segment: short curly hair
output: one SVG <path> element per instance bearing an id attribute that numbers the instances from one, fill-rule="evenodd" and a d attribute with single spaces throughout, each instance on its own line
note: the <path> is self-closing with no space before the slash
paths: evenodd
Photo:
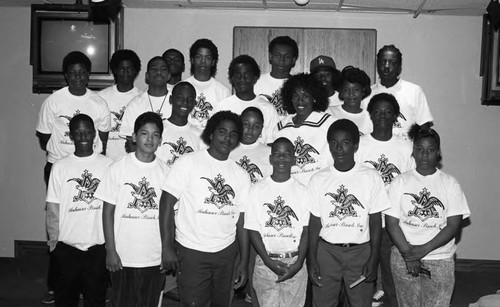
<path id="1" fill-rule="evenodd" d="M 248 55 L 244 54 L 236 57 L 232 60 L 229 66 L 228 71 L 228 76 L 230 83 L 234 73 L 234 67 L 239 64 L 246 64 L 250 66 L 255 76 L 259 79 L 261 74 L 261 70 L 260 70 L 259 66 L 253 57 L 252 57 Z"/>
<path id="2" fill-rule="evenodd" d="M 68 67 L 71 65 L 79 64 L 84 65 L 90 75 L 91 71 L 92 65 L 90 60 L 87 55 L 79 51 L 72 51 L 67 54 L 63 59 L 62 66 L 62 70 L 63 74 L 67 73 Z"/>
<path id="3" fill-rule="evenodd" d="M 315 79 L 312 74 L 304 73 L 299 73 L 292 76 L 285 81 L 282 87 L 281 92 L 283 106 L 288 113 L 289 114 L 295 114 L 296 112 L 293 105 L 292 99 L 295 89 L 302 89 L 312 96 L 314 100 L 313 105 L 313 111 L 326 111 L 328 107 L 329 103 L 328 97 L 326 91 L 320 82 Z"/>
<path id="4" fill-rule="evenodd" d="M 400 112 L 400 108 L 399 104 L 396 99 L 392 94 L 386 93 L 381 93 L 374 95 L 370 100 L 367 107 L 367 109 L 368 113 L 371 114 L 374 109 L 376 104 L 381 101 L 385 101 L 389 102 L 392 106 L 394 110 L 394 112 L 397 116 Z"/>
<path id="5" fill-rule="evenodd" d="M 264 117 L 262 111 L 256 107 L 250 106 L 243 110 L 240 116 L 240 118 L 242 118 L 248 113 L 255 113 L 260 120 L 264 123 Z"/>
<path id="6" fill-rule="evenodd" d="M 385 45 L 378 51 L 377 56 L 377 61 L 380 60 L 380 59 L 386 51 L 389 51 L 394 53 L 398 61 L 398 63 L 401 67 L 402 63 L 402 54 L 400 50 L 392 44 L 390 45 Z"/>
<path id="7" fill-rule="evenodd" d="M 195 56 L 198 49 L 203 48 L 209 49 L 211 53 L 214 61 L 214 65 L 211 66 L 211 75 L 213 78 L 216 74 L 217 70 L 217 65 L 219 58 L 218 48 L 216 46 L 211 40 L 206 38 L 202 38 L 195 41 L 191 46 L 189 50 L 189 54 L 190 60 L 193 60 Z M 194 72 L 194 66 L 191 62 L 190 72 L 193 76 Z"/>
<path id="8" fill-rule="evenodd" d="M 371 81 L 368 75 L 362 70 L 356 67 L 350 66 L 346 66 L 342 71 L 342 83 L 347 82 L 354 84 L 358 84 L 362 87 L 363 93 L 363 99 L 371 95 Z M 339 99 L 343 101 L 342 92 L 341 90 L 339 93 Z"/>
<path id="9" fill-rule="evenodd" d="M 82 113 L 81 113 L 72 117 L 72 118 L 69 123 L 69 129 L 70 133 L 74 132 L 77 128 L 77 123 L 80 122 L 84 122 L 88 123 L 88 124 L 95 133 L 96 130 L 92 118 L 86 114 Z"/>
<path id="10" fill-rule="evenodd" d="M 297 42 L 290 37 L 288 36 L 278 36 L 273 39 L 269 44 L 268 51 L 271 53 L 276 45 L 284 45 L 289 46 L 292 50 L 294 58 L 298 58 L 299 52 Z"/>
<path id="11" fill-rule="evenodd" d="M 211 136 L 220 124 L 221 122 L 226 121 L 232 121 L 237 126 L 238 132 L 238 145 L 241 140 L 243 133 L 243 124 L 241 119 L 239 115 L 230 111 L 221 111 L 212 115 L 208 120 L 206 126 L 201 135 L 201 139 L 206 145 L 210 145 L 211 141 Z"/>
<path id="12" fill-rule="evenodd" d="M 360 135 L 359 134 L 359 130 L 356 124 L 350 120 L 346 119 L 339 119 L 331 124 L 327 132 L 327 142 L 329 143 L 333 138 L 333 134 L 338 131 L 342 131 L 346 132 L 350 134 L 354 143 L 355 144 L 359 144 Z"/>
<path id="13" fill-rule="evenodd" d="M 132 50 L 126 49 L 120 49 L 122 50 L 118 50 L 113 54 L 109 63 L 109 66 L 116 80 L 115 71 L 119 65 L 122 61 L 127 61 L 127 60 L 131 62 L 133 67 L 136 71 L 136 78 L 139 73 L 141 69 L 141 61 L 137 54 Z"/>

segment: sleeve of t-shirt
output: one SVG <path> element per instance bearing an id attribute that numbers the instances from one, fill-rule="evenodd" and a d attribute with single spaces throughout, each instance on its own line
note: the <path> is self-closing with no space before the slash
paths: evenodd
<path id="1" fill-rule="evenodd" d="M 416 95 L 416 104 L 417 102 L 416 109 L 416 123 L 420 125 L 433 121 L 433 118 L 430 111 L 427 101 L 426 97 L 423 91 L 419 86 Z"/>
<path id="2" fill-rule="evenodd" d="M 118 169 L 118 164 L 114 163 L 109 167 L 105 173 L 102 180 L 98 186 L 94 195 L 96 198 L 113 205 L 117 205 L 118 201 L 120 189 L 119 181 L 117 180 L 118 174 L 117 175 Z"/>
<path id="3" fill-rule="evenodd" d="M 43 103 L 40 110 L 36 127 L 36 131 L 37 131 L 44 134 L 51 134 L 53 130 L 53 127 L 54 113 L 51 107 L 51 103 L 50 102 L 51 96 L 49 96 Z"/>
<path id="4" fill-rule="evenodd" d="M 120 128 L 119 135 L 124 136 L 132 136 L 134 127 L 134 125 L 136 118 L 136 112 L 134 106 L 137 97 L 131 100 L 126 107 L 126 108 L 123 115 Z"/>
<path id="5" fill-rule="evenodd" d="M 309 183 L 306 194 L 308 196 L 309 202 L 308 208 L 309 208 L 310 213 L 316 217 L 320 217 L 321 216 L 321 212 L 319 192 L 317 189 L 318 188 L 318 184 L 316 181 L 314 175 L 309 182 Z"/>
<path id="6" fill-rule="evenodd" d="M 401 210 L 401 199 L 402 193 L 401 189 L 402 185 L 402 181 L 400 177 L 396 177 L 394 181 L 390 184 L 388 192 L 388 196 L 390 205 L 390 208 L 384 212 L 384 214 L 389 215 L 395 218 L 399 219 L 401 218 L 400 214 Z"/>
<path id="7" fill-rule="evenodd" d="M 46 202 L 56 203 L 60 204 L 61 200 L 60 201 L 61 193 L 61 181 L 62 173 L 61 175 L 62 168 L 61 168 L 59 163 L 55 162 L 52 168 L 49 179 L 47 193 L 46 198 Z"/>
<path id="8" fill-rule="evenodd" d="M 449 201 L 449 205 L 448 203 L 449 208 L 447 213 L 447 217 L 459 215 L 463 215 L 464 219 L 470 216 L 470 211 L 465 195 L 456 179 L 450 176 L 449 183 L 450 187 L 447 192 L 448 192 L 447 198 Z"/>
<path id="9" fill-rule="evenodd" d="M 249 196 L 247 199 L 245 208 L 244 221 L 244 228 L 250 230 L 259 231 L 259 225 L 256 210 L 259 204 L 255 202 L 258 202 L 257 197 L 255 197 Z M 250 191 L 249 195 L 260 195 L 257 187 L 253 186 Z"/>
<path id="10" fill-rule="evenodd" d="M 246 199 L 248 199 L 249 194 L 251 186 L 252 186 L 250 179 L 248 175 L 245 171 L 238 167 L 238 170 L 241 174 L 241 178 L 239 182 L 238 183 L 240 186 L 239 192 L 237 194 L 235 198 L 236 206 L 237 206 L 239 211 L 241 212 L 245 212 L 246 208 Z"/>
<path id="11" fill-rule="evenodd" d="M 107 132 L 111 130 L 112 126 L 111 113 L 105 100 L 100 96 L 96 94 L 96 96 L 100 99 L 101 103 L 98 105 L 100 106 L 98 118 L 94 119 L 96 129 L 103 132 Z"/>
<path id="12" fill-rule="evenodd" d="M 180 157 L 172 167 L 168 173 L 162 185 L 162 190 L 169 193 L 178 199 L 179 199 L 182 192 L 190 187 L 188 187 L 189 182 L 192 178 L 191 179 L 189 175 L 191 169 L 188 157 L 191 155 Z"/>
<path id="13" fill-rule="evenodd" d="M 381 212 L 390 208 L 390 202 L 386 192 L 384 183 L 380 176 L 379 176 L 374 169 L 374 173 L 372 181 L 373 185 L 372 186 L 371 193 L 369 214 L 378 213 L 376 212 Z"/>
<path id="14" fill-rule="evenodd" d="M 265 112 L 267 112 L 267 116 L 266 120 L 269 122 L 264 124 L 268 127 L 268 131 L 266 131 L 267 140 L 266 141 L 268 144 L 273 142 L 275 138 L 274 137 L 274 130 L 277 126 L 279 122 L 280 121 L 279 116 L 275 108 L 270 105 L 271 107 Z"/>

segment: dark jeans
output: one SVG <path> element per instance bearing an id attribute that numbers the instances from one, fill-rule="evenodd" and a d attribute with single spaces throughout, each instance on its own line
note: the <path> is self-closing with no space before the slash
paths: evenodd
<path id="1" fill-rule="evenodd" d="M 136 307 L 134 306 L 156 307 L 158 304 L 161 292 L 164 286 L 165 274 L 160 272 L 160 266 L 155 266 L 151 267 L 138 268 L 124 267 L 119 271 L 111 273 L 111 280 L 113 292 L 113 305 L 117 307 Z"/>
<path id="2" fill-rule="evenodd" d="M 177 277 L 180 299 L 183 306 L 204 306 L 210 302 L 210 306 L 215 307 L 229 307 L 231 303 L 231 295 L 234 283 L 233 275 L 235 259 L 238 252 L 238 247 L 235 241 L 233 244 L 218 252 L 210 253 L 193 250 L 177 244 L 177 250 L 180 267 Z"/>
<path id="3" fill-rule="evenodd" d="M 383 228 L 382 231 L 380 253 L 380 263 L 382 283 L 382 287 L 384 291 L 384 307 L 398 307 L 398 303 L 392 274 L 390 261 L 391 255 L 391 249 L 393 245 L 388 232 L 386 228 Z"/>
<path id="4" fill-rule="evenodd" d="M 108 272 L 105 265 L 106 253 L 104 245 L 96 245 L 90 248 L 86 251 L 82 251 L 76 248 L 58 241 L 56 248 L 52 252 L 54 280 L 55 306 L 78 306 L 80 293 L 82 293 L 84 298 L 84 306 L 105 306 L 105 300 L 108 281 Z"/>

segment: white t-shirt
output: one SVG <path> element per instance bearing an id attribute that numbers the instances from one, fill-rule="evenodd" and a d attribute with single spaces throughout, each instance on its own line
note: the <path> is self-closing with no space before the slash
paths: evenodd
<path id="1" fill-rule="evenodd" d="M 311 214 L 321 218 L 322 229 L 319 236 L 331 244 L 353 243 L 360 244 L 370 241 L 369 222 L 369 215 L 386 210 L 390 207 L 389 200 L 382 181 L 378 173 L 374 170 L 357 163 L 352 169 L 346 172 L 340 172 L 333 166 L 322 170 L 314 175 L 311 179 L 308 188 L 312 206 Z"/>
<path id="2" fill-rule="evenodd" d="M 157 97 L 149 95 L 147 89 L 140 94 L 135 97 L 130 101 L 126 107 L 125 113 L 122 118 L 122 122 L 119 133 L 122 136 L 131 136 L 134 131 L 134 125 L 136 120 L 138 116 L 146 112 L 155 112 L 161 116 L 164 124 L 167 119 L 171 116 L 172 108 L 171 103 L 170 105 L 169 100 L 171 93 L 169 92 L 163 96 Z"/>
<path id="3" fill-rule="evenodd" d="M 295 126 L 292 119 L 296 114 L 289 115 L 278 124 L 277 128 L 273 132 L 274 140 L 280 137 L 286 137 L 294 144 L 295 148 L 296 162 L 292 169 L 292 176 L 304 185 L 307 185 L 311 176 L 316 172 L 325 167 L 333 163 L 333 159 L 329 150 L 329 145 L 326 138 L 328 129 L 334 120 L 331 115 L 323 112 L 312 112 L 306 120 L 298 127 Z"/>
<path id="4" fill-rule="evenodd" d="M 221 83 L 212 77 L 207 81 L 202 82 L 195 79 L 193 75 L 184 81 L 191 83 L 196 90 L 196 104 L 189 118 L 189 122 L 202 130 L 206 125 L 206 121 L 213 115 L 215 110 L 220 102 L 231 95 L 231 91 Z"/>
<path id="5" fill-rule="evenodd" d="M 378 82 L 372 86 L 372 95 L 367 99 L 363 100 L 361 107 L 365 109 L 369 102 L 371 97 L 380 93 L 388 93 L 394 95 L 398 102 L 400 107 L 400 113 L 393 127 L 393 134 L 406 137 L 409 129 L 415 123 L 422 125 L 433 120 L 425 95 L 421 87 L 410 82 L 400 79 L 394 86 L 387 88 Z"/>
<path id="6" fill-rule="evenodd" d="M 68 87 L 64 87 L 50 95 L 44 102 L 41 107 L 36 128 L 37 131 L 44 134 L 50 134 L 51 136 L 47 144 L 47 161 L 53 163 L 65 156 L 74 152 L 74 146 L 69 137 L 69 123 L 73 116 L 81 113 L 90 116 L 93 120 L 96 131 L 107 132 L 111 130 L 111 117 L 109 109 L 105 101 L 97 93 L 87 89 L 85 94 L 81 96 L 76 96 L 70 93 Z M 94 142 L 94 152 L 102 152 L 102 144 L 97 133 Z"/>
<path id="7" fill-rule="evenodd" d="M 240 99 L 235 95 L 233 95 L 220 102 L 217 107 L 216 112 L 224 110 L 228 110 L 239 115 L 248 107 L 256 107 L 263 113 L 264 121 L 262 133 L 262 137 L 260 137 L 258 141 L 264 144 L 268 144 L 272 142 L 272 133 L 274 129 L 278 123 L 280 119 L 276 111 L 273 107 L 264 97 L 260 96 L 256 96 L 256 98 L 249 101 L 245 101 Z"/>
<path id="8" fill-rule="evenodd" d="M 329 100 L 329 108 L 333 107 L 340 106 L 343 104 L 343 100 L 342 102 L 339 97 L 339 93 L 337 92 L 336 91 L 333 95 L 328 98 Z"/>
<path id="9" fill-rule="evenodd" d="M 254 88 L 254 92 L 258 95 L 262 95 L 273 105 L 277 112 L 281 120 L 288 115 L 286 111 L 283 106 L 283 103 L 281 95 L 281 90 L 283 83 L 288 79 L 277 79 L 272 77 L 270 73 L 267 73 L 262 75 L 256 83 Z"/>
<path id="10" fill-rule="evenodd" d="M 270 164 L 269 157 L 271 153 L 271 147 L 257 142 L 253 144 L 247 145 L 241 143 L 230 153 L 229 158 L 235 161 L 241 168 L 247 172 L 252 183 L 255 183 L 271 175 L 272 171 L 272 167 Z"/>
<path id="11" fill-rule="evenodd" d="M 86 157 L 77 157 L 73 153 L 55 162 L 52 168 L 47 191 L 46 201 L 59 204 L 59 232 L 58 241 L 63 242 L 76 248 L 85 251 L 90 247 L 96 245 L 103 244 L 104 240 L 102 220 L 102 201 L 96 198 L 94 194 L 110 164 L 113 163 L 113 159 L 99 154 L 95 153 Z"/>
<path id="12" fill-rule="evenodd" d="M 400 136 L 393 135 L 391 139 L 387 141 L 380 141 L 373 138 L 371 134 L 367 134 L 360 137 L 359 147 L 355 155 L 356 162 L 372 168 L 376 169 L 383 180 L 387 190 L 389 185 L 396 176 L 409 170 L 415 168 L 415 162 L 412 156 L 412 143 L 404 138 Z"/>
<path id="13" fill-rule="evenodd" d="M 421 245 L 427 243 L 439 233 L 447 224 L 447 218 L 452 216 L 463 215 L 463 218 L 467 218 L 470 214 L 466 198 L 459 184 L 455 178 L 438 170 L 433 175 L 422 176 L 414 169 L 399 176 L 392 182 L 389 188 L 389 197 L 391 204 L 391 209 L 385 212 L 386 214 L 399 219 L 399 224 L 407 241 L 412 245 Z M 455 238 L 446 244 L 432 251 L 422 259 L 427 260 L 431 260 L 451 258 L 454 254 L 456 250 Z"/>
<path id="14" fill-rule="evenodd" d="M 106 155 L 116 160 L 126 154 L 125 147 L 125 138 L 120 137 L 119 133 L 122 120 L 127 104 L 136 96 L 140 94 L 140 90 L 136 87 L 134 87 L 130 90 L 126 92 L 119 92 L 116 85 L 114 85 L 101 90 L 98 94 L 106 101 L 111 113 L 112 123 L 112 127 L 109 133 Z"/>
<path id="15" fill-rule="evenodd" d="M 188 123 L 184 126 L 178 126 L 172 123 L 167 119 L 164 123 L 164 128 L 162 138 L 162 143 L 156 152 L 157 157 L 165 162 L 171 167 L 177 159 L 182 155 L 200 150 L 203 145 L 202 143 L 201 136 L 202 131 Z"/>
<path id="16" fill-rule="evenodd" d="M 182 157 L 175 163 L 161 188 L 178 199 L 178 210 L 175 217 L 176 239 L 180 244 L 190 249 L 211 253 L 220 251 L 234 242 L 236 234 L 236 224 L 243 209 L 243 202 L 246 198 L 250 185 L 249 175 L 231 159 L 223 161 L 217 160 L 211 156 L 205 149 Z"/>
<path id="17" fill-rule="evenodd" d="M 291 178 L 285 182 L 276 182 L 270 177 L 268 177 L 251 187 L 245 211 L 245 228 L 256 231 L 260 233 L 267 252 L 276 253 L 293 252 L 298 250 L 302 232 L 304 226 L 308 226 L 309 220 L 308 200 L 306 187 L 301 184 L 293 178 Z"/>
<path id="18" fill-rule="evenodd" d="M 159 226 L 159 202 L 161 195 L 161 184 L 165 178 L 169 169 L 167 165 L 158 158 L 148 164 L 138 160 L 134 153 L 129 153 L 121 158 L 111 165 L 94 196 L 110 204 L 115 205 L 114 228 L 116 250 L 122 262 L 123 266 L 136 268 L 156 266 L 161 264 L 161 242 Z"/>
<path id="19" fill-rule="evenodd" d="M 329 112 L 336 120 L 341 119 L 346 119 L 350 120 L 356 124 L 359 130 L 360 135 L 364 135 L 369 134 L 373 131 L 373 125 L 368 112 L 364 109 L 359 113 L 350 113 L 346 111 L 340 106 L 338 106 L 329 108 L 327 112 Z"/>

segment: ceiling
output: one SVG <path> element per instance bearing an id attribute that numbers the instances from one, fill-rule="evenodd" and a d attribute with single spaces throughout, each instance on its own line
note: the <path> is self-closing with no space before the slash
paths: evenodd
<path id="1" fill-rule="evenodd" d="M 294 0 L 123 0 L 124 7 L 133 8 L 205 9 L 250 9 L 273 10 L 335 11 L 344 12 L 377 12 L 390 13 L 411 14 L 415 17 L 421 14 L 450 15 L 465 16 L 479 16 L 485 13 L 490 0 L 311 0 L 306 6 L 300 6 L 294 3 Z M 76 0 L 0 0 L 0 6 L 28 6 L 32 4 L 52 3 L 63 4 L 74 4 Z M 82 0 L 86 3 L 90 0 Z"/>

